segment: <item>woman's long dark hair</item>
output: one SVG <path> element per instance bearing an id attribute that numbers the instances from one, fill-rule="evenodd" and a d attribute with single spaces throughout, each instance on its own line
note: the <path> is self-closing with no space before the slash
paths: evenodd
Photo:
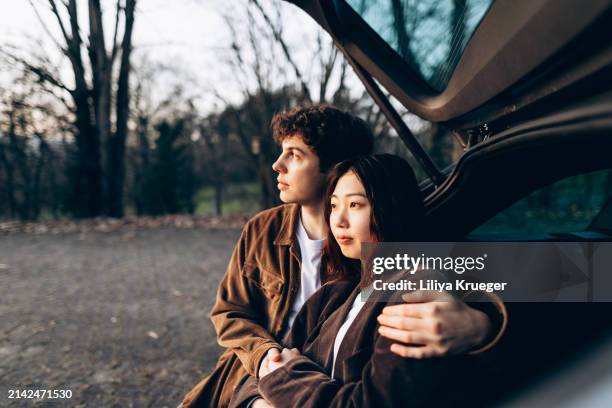
<path id="1" fill-rule="evenodd" d="M 325 198 L 325 219 L 328 224 L 328 235 L 323 252 L 323 257 L 326 264 L 326 280 L 358 278 L 360 274 L 360 261 L 347 258 L 342 253 L 340 248 L 333 235 L 329 223 L 331 211 L 331 197 L 340 178 L 347 173 L 352 172 L 356 175 L 363 185 L 372 209 L 370 222 L 372 233 L 378 242 L 386 241 L 391 242 L 408 242 L 422 239 L 424 235 L 424 212 L 423 199 L 414 173 L 410 165 L 403 159 L 397 156 L 388 154 L 376 154 L 348 159 L 338 164 L 330 171 Z"/>

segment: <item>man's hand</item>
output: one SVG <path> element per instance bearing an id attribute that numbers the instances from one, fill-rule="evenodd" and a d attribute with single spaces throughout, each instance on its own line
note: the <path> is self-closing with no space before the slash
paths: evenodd
<path id="1" fill-rule="evenodd" d="M 272 348 L 268 350 L 266 356 L 262 360 L 258 372 L 258 378 L 262 378 L 269 373 L 269 366 L 270 362 L 281 362 L 281 351 L 276 348 Z"/>
<path id="2" fill-rule="evenodd" d="M 275 359 L 274 361 L 270 360 L 268 361 L 267 368 L 266 372 L 259 377 L 261 378 L 268 374 L 285 365 L 289 361 L 302 355 L 300 353 L 296 348 L 288 349 L 284 348 L 280 354 L 280 359 Z"/>
<path id="3" fill-rule="evenodd" d="M 487 315 L 482 312 L 470 307 L 447 292 L 429 291 L 416 291 L 403 295 L 403 299 L 408 303 L 389 306 L 385 307 L 377 319 L 380 324 L 379 333 L 383 336 L 401 343 L 396 343 L 391 346 L 391 351 L 399 356 L 419 359 L 439 356 L 460 354 L 481 344 L 491 329 L 491 324 Z"/>
<path id="4" fill-rule="evenodd" d="M 255 400 L 251 406 L 251 408 L 273 408 L 273 406 L 266 401 L 266 400 L 262 398 L 259 398 Z"/>

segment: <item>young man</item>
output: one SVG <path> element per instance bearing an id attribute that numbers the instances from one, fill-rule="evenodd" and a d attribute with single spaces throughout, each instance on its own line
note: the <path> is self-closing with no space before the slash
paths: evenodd
<path id="1" fill-rule="evenodd" d="M 183 400 L 182 407 L 226 407 L 235 388 L 244 375 L 256 376 L 268 367 L 268 362 L 280 359 L 280 339 L 292 324 L 297 313 L 306 300 L 325 282 L 325 276 L 321 275 L 321 250 L 327 233 L 323 200 L 327 172 L 337 163 L 349 157 L 372 153 L 373 135 L 363 121 L 347 113 L 325 105 L 303 107 L 276 114 L 272 121 L 273 138 L 282 146 L 282 152 L 272 167 L 278 174 L 278 188 L 283 205 L 261 212 L 248 221 L 235 248 L 226 273 L 221 282 L 211 316 L 221 346 L 226 348 L 212 373 L 198 384 Z M 382 335 L 399 342 L 391 347 L 398 356 L 418 358 L 466 352 L 487 343 L 489 348 L 502 333 L 505 320 L 504 304 L 496 304 L 493 312 L 486 314 L 456 300 L 439 302 L 436 308 L 411 307 L 413 303 L 389 307 L 379 318 Z M 420 338 L 419 345 L 412 344 L 415 337 Z"/>

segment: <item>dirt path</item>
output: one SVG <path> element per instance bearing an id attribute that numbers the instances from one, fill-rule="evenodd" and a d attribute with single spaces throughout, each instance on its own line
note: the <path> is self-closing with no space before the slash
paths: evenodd
<path id="1" fill-rule="evenodd" d="M 239 230 L 179 229 L 169 227 L 147 230 L 34 235 L 19 233 L 0 237 L 0 406 L 175 407 L 185 392 L 212 367 L 220 351 L 208 316 L 218 284 L 239 234 Z M 7 400 L 7 389 L 27 387 L 73 390 L 72 399 L 60 403 Z"/>

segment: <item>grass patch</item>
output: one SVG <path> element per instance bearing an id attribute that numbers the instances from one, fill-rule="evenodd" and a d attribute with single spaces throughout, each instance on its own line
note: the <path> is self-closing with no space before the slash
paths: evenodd
<path id="1" fill-rule="evenodd" d="M 224 187 L 222 194 L 222 215 L 250 215 L 260 210 L 260 200 L 261 196 L 260 185 L 258 182 L 246 182 L 242 183 L 229 184 Z M 205 216 L 210 216 L 215 215 L 215 191 L 213 187 L 205 187 L 198 191 L 195 198 L 196 204 L 196 215 Z"/>

